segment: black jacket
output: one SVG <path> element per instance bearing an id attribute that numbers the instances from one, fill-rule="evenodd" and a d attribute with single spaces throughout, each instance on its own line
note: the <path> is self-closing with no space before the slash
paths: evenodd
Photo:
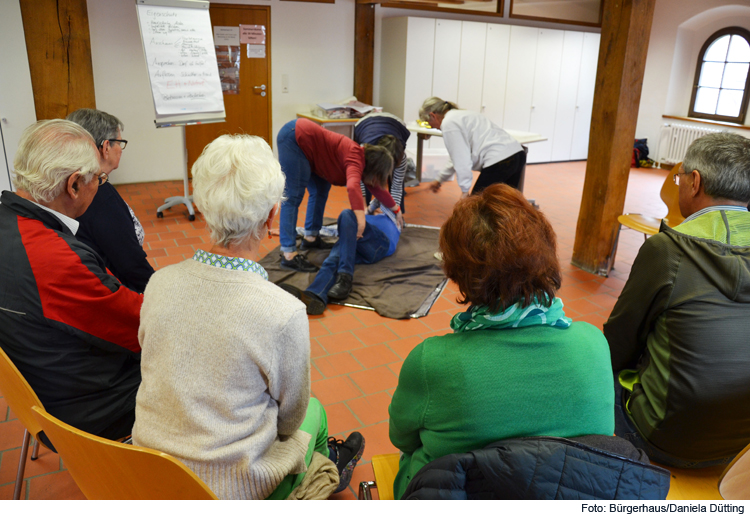
<path id="1" fill-rule="evenodd" d="M 596 435 L 575 438 L 535 437 L 510 439 L 493 443 L 485 448 L 465 453 L 444 456 L 424 466 L 414 477 L 404 493 L 403 499 L 431 500 L 502 499 L 552 499 L 585 500 L 598 499 L 617 500 L 640 499 L 644 500 L 665 499 L 670 486 L 670 472 L 650 464 L 647 456 L 622 438 Z"/>
<path id="2" fill-rule="evenodd" d="M 137 336 L 142 296 L 122 286 L 115 277 L 107 273 L 102 259 L 89 247 L 75 238 L 69 228 L 54 215 L 13 193 L 4 191 L 0 202 L 0 345 L 34 390 L 48 412 L 66 423 L 98 436 L 135 409 L 135 398 L 141 379 L 139 345 Z"/>

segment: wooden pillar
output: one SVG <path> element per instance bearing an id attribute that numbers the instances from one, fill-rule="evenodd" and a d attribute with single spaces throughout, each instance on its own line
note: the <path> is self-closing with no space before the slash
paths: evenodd
<path id="1" fill-rule="evenodd" d="M 647 52 L 653 16 L 655 0 L 604 0 L 604 11 L 590 134 L 587 168 L 573 251 L 572 263 L 586 271 L 606 275 L 610 269 L 618 225 L 617 217 L 622 214 L 627 186 Z"/>
<path id="2" fill-rule="evenodd" d="M 63 118 L 76 109 L 84 107 L 96 108 L 86 0 L 20 0 L 37 119 Z M 110 49 L 111 60 L 117 60 L 118 53 L 116 49 Z"/>
<path id="3" fill-rule="evenodd" d="M 354 81 L 354 94 L 358 100 L 367 104 L 373 104 L 374 43 L 375 25 L 375 3 L 362 3 L 358 1 L 355 5 L 355 10 Z"/>

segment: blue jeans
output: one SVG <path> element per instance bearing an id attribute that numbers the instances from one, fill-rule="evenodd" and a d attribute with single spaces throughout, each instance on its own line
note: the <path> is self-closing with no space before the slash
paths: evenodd
<path id="1" fill-rule="evenodd" d="M 331 185 L 328 181 L 313 173 L 309 162 L 297 143 L 295 133 L 296 120 L 292 120 L 282 127 L 277 137 L 279 160 L 282 170 L 285 175 L 285 185 L 284 194 L 287 199 L 281 203 L 280 217 L 280 234 L 281 252 L 296 252 L 296 227 L 299 207 L 304 197 L 305 188 L 308 190 L 309 196 L 305 221 L 305 236 L 317 236 L 322 226 L 324 211 Z"/>
<path id="2" fill-rule="evenodd" d="M 733 457 L 709 461 L 702 461 L 698 462 L 681 459 L 664 452 L 649 443 L 640 433 L 625 408 L 625 403 L 623 400 L 624 389 L 620 383 L 619 372 L 614 374 L 615 400 L 615 435 L 624 438 L 632 443 L 635 447 L 644 451 L 649 456 L 650 460 L 670 467 L 679 468 L 700 468 L 726 464 L 730 462 Z"/>
<path id="3" fill-rule="evenodd" d="M 328 256 L 323 263 L 315 278 L 306 291 L 310 292 L 318 296 L 326 303 L 328 302 L 327 292 L 334 286 L 338 272 L 353 275 L 355 264 L 371 264 L 379 261 L 387 255 L 390 245 L 388 237 L 379 229 L 369 224 L 366 225 L 362 238 L 357 239 L 357 222 L 355 214 L 351 209 L 345 209 L 338 217 L 338 230 L 339 238 Z"/>

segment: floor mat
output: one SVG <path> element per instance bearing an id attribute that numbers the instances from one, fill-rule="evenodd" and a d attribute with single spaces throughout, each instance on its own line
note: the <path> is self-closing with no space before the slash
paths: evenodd
<path id="1" fill-rule="evenodd" d="M 382 316 L 396 319 L 424 317 L 442 291 L 447 281 L 438 260 L 434 256 L 438 248 L 439 228 L 407 225 L 402 233 L 396 252 L 378 263 L 368 265 L 362 264 L 355 267 L 352 293 L 345 301 L 335 303 L 375 311 Z M 267 270 L 270 280 L 277 284 L 284 282 L 303 290 L 314 280 L 315 273 L 301 273 L 280 268 L 280 251 L 277 247 L 259 262 Z M 307 252 L 308 259 L 319 267 L 330 251 L 313 249 Z"/>

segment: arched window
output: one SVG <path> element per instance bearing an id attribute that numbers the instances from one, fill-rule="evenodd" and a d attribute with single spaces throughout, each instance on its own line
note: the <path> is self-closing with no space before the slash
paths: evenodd
<path id="1" fill-rule="evenodd" d="M 723 29 L 713 34 L 704 44 L 698 57 L 695 79 L 688 116 L 743 124 L 744 122 L 750 96 L 750 31 L 737 27 Z"/>

